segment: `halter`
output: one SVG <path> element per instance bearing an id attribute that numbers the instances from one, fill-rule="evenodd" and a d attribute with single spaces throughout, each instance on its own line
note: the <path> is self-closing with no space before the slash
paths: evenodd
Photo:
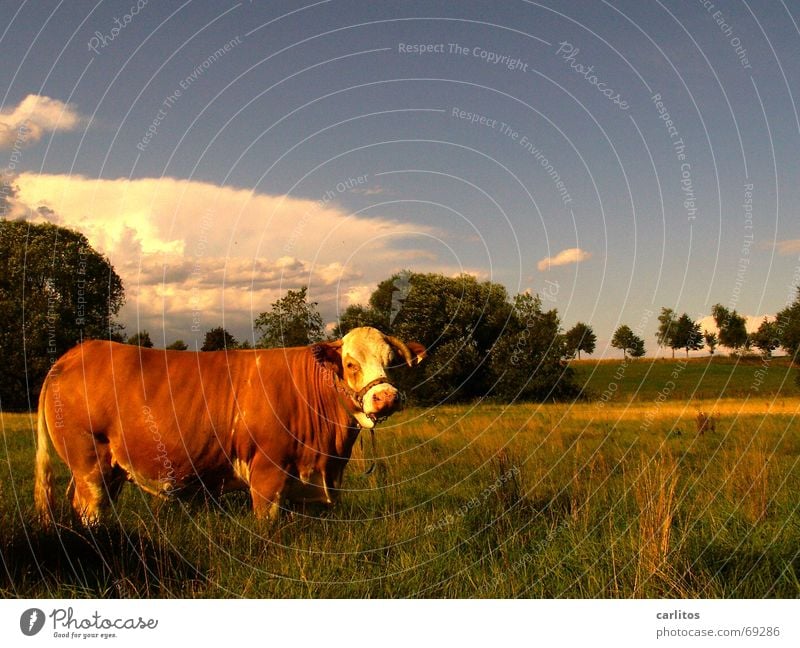
<path id="1" fill-rule="evenodd" d="M 357 392 L 355 392 L 348 387 L 343 380 L 343 384 L 349 393 L 348 394 L 363 411 L 363 400 L 369 390 L 378 385 L 383 384 L 389 384 L 386 376 L 375 379 L 366 384 L 362 389 Z"/>

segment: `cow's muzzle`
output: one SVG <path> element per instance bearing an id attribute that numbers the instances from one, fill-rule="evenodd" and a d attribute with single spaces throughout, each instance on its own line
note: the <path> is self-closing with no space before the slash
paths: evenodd
<path id="1" fill-rule="evenodd" d="M 388 384 L 386 389 L 377 388 L 373 393 L 371 397 L 372 406 L 375 408 L 375 412 L 367 415 L 375 421 L 383 420 L 401 408 L 402 402 L 401 396 L 397 389 Z"/>
<path id="2" fill-rule="evenodd" d="M 401 407 L 402 403 L 400 392 L 383 377 L 374 380 L 364 386 L 356 395 L 354 399 L 362 412 L 374 422 L 378 422 L 384 420 Z"/>

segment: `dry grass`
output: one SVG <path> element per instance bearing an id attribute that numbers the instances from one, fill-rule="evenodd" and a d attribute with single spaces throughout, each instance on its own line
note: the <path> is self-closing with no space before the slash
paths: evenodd
<path id="1" fill-rule="evenodd" d="M 678 482 L 678 466 L 669 451 L 661 451 L 654 457 L 641 457 L 640 472 L 633 486 L 634 495 L 638 510 L 638 529 L 636 553 L 638 558 L 635 591 L 639 590 L 648 580 L 654 577 L 672 581 L 674 571 L 669 565 L 670 541 L 676 510 L 676 490 Z"/>

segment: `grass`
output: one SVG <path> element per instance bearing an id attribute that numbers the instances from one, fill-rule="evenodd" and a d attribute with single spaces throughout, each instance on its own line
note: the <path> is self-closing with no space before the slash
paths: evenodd
<path id="1" fill-rule="evenodd" d="M 800 437 L 797 433 L 800 398 L 792 381 L 766 378 L 759 393 L 748 390 L 754 365 L 700 362 L 687 364 L 667 397 L 658 400 L 673 363 L 629 363 L 624 384 L 609 401 L 601 401 L 599 386 L 616 371 L 614 362 L 577 365 L 595 399 L 572 404 L 447 406 L 430 410 L 410 409 L 394 416 L 378 430 L 377 467 L 370 475 L 362 474 L 374 453 L 367 439 L 348 469 L 343 499 L 333 511 L 293 511 L 273 527 L 254 520 L 245 495 L 232 494 L 218 502 L 160 502 L 126 485 L 113 522 L 89 532 L 74 523 L 65 509 L 56 531 L 42 531 L 33 520 L 33 418 L 3 413 L 0 452 L 0 594 L 6 597 L 791 597 L 800 596 Z M 58 500 L 65 506 L 66 469 L 57 471 Z M 698 412 L 712 416 L 716 425 L 699 430 Z"/>
<path id="2" fill-rule="evenodd" d="M 579 382 L 590 397 L 615 402 L 622 400 L 643 401 L 654 399 L 660 391 L 674 385 L 669 394 L 671 400 L 767 397 L 798 392 L 793 380 L 797 371 L 785 357 L 764 358 L 755 355 L 740 357 L 711 356 L 682 358 L 679 353 L 675 359 L 597 360 L 572 361 L 571 365 Z"/>

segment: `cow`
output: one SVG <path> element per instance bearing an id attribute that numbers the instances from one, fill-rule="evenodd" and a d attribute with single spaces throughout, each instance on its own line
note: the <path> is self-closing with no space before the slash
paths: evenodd
<path id="1" fill-rule="evenodd" d="M 206 352 L 166 351 L 97 340 L 84 342 L 63 355 L 50 370 L 41 389 L 37 420 L 37 441 L 34 496 L 38 514 L 46 524 L 51 521 L 54 502 L 50 443 L 73 474 L 69 489 L 75 513 L 87 527 L 99 523 L 127 480 L 158 496 L 189 496 L 202 492 L 221 494 L 234 490 L 249 490 L 256 517 L 277 520 L 285 503 L 335 503 L 351 451 L 362 428 L 370 429 L 401 407 L 401 396 L 385 371 L 398 356 L 409 366 L 417 366 L 427 354 L 423 345 L 399 340 L 368 326 L 351 330 L 342 339 L 303 347 Z"/>

